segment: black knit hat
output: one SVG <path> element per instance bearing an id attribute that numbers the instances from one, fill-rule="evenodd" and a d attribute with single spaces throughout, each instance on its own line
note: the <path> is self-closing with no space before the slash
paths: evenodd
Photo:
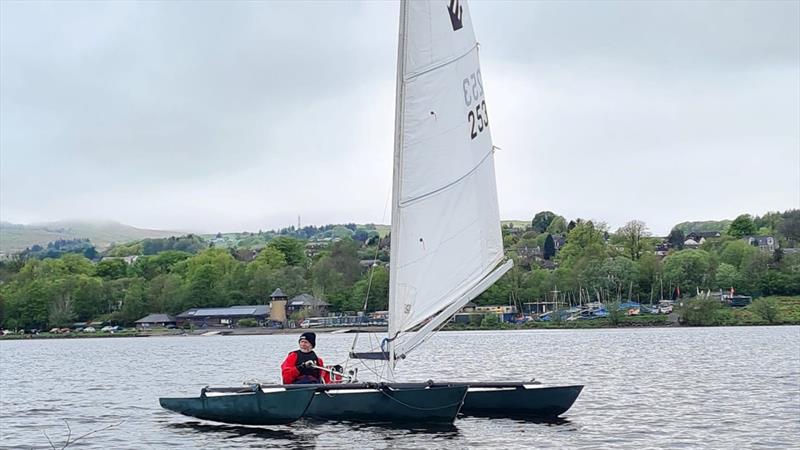
<path id="1" fill-rule="evenodd" d="M 311 345 L 313 349 L 315 347 L 316 335 L 314 332 L 306 332 L 302 334 L 301 334 L 299 338 L 299 340 L 303 340 L 304 339 L 308 341 Z"/>

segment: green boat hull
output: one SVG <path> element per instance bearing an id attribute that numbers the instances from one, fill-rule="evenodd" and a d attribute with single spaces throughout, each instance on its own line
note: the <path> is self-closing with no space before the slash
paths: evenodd
<path id="1" fill-rule="evenodd" d="M 462 404 L 467 391 L 467 386 L 440 386 L 394 387 L 391 384 L 372 389 L 348 390 L 333 390 L 317 392 L 303 417 L 312 419 L 361 422 L 422 423 L 453 423 Z"/>
<path id="2" fill-rule="evenodd" d="M 286 424 L 296 421 L 303 415 L 315 394 L 315 388 L 286 390 L 276 389 L 265 392 L 260 389 L 249 389 L 234 393 L 228 393 L 221 395 L 206 395 L 206 390 L 201 391 L 200 397 L 188 398 L 159 398 L 160 405 L 164 408 L 185 415 L 201 419 L 226 423 L 252 425 L 277 425 Z"/>
<path id="3" fill-rule="evenodd" d="M 526 385 L 522 383 L 503 387 L 502 383 L 486 383 L 482 386 L 476 383 L 471 385 L 459 414 L 473 416 L 522 417 L 554 418 L 566 412 L 573 404 L 584 387 L 580 385 L 549 387 L 543 387 L 535 385 Z"/>
<path id="4" fill-rule="evenodd" d="M 555 418 L 564 413 L 573 405 L 582 390 L 582 385 L 550 387 L 524 382 L 472 383 L 454 382 L 430 383 L 369 383 L 326 385 L 255 385 L 250 388 L 204 388 L 197 398 L 160 398 L 161 407 L 189 416 L 218 422 L 251 425 L 274 425 L 290 423 L 302 417 L 311 419 L 356 422 L 389 423 L 452 424 L 458 414 L 470 416 L 540 418 Z"/>

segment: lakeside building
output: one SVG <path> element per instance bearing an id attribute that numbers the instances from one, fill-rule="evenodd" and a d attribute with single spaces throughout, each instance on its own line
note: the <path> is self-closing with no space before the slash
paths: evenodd
<path id="1" fill-rule="evenodd" d="M 154 328 L 172 326 L 177 326 L 176 318 L 166 314 L 150 314 L 146 316 L 136 321 L 135 320 L 135 325 L 138 330 L 144 330 Z"/>
<path id="2" fill-rule="evenodd" d="M 503 322 L 514 322 L 517 312 L 516 306 L 506 305 L 478 306 L 470 302 L 458 313 L 454 315 L 452 321 L 456 323 L 467 324 L 476 319 L 480 320 L 487 315 L 495 315 Z"/>
<path id="3" fill-rule="evenodd" d="M 270 307 L 267 305 L 242 305 L 225 308 L 192 308 L 182 313 L 177 316 L 177 325 L 182 327 L 188 324 L 195 328 L 218 327 L 234 327 L 238 321 L 244 319 L 254 319 L 260 327 L 266 325 L 270 315 Z"/>
<path id="4" fill-rule="evenodd" d="M 287 297 L 279 287 L 271 294 L 269 303 L 270 313 L 270 322 L 284 327 L 288 325 L 288 318 L 286 305 L 288 301 L 288 295 Z"/>
<path id="5" fill-rule="evenodd" d="M 291 316 L 293 313 L 301 311 L 306 311 L 309 316 L 327 316 L 330 304 L 320 299 L 318 299 L 309 294 L 301 294 L 287 301 L 286 308 L 287 315 Z"/>

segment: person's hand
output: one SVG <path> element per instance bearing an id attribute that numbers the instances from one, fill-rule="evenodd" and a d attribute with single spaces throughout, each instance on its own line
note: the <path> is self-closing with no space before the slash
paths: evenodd
<path id="1" fill-rule="evenodd" d="M 304 368 L 311 368 L 314 364 L 314 362 L 312 361 L 306 361 L 306 362 L 299 364 L 298 368 L 299 367 Z"/>

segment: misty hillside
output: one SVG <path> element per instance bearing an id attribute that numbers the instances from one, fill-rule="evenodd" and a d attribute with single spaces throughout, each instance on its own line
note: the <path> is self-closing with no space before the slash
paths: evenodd
<path id="1" fill-rule="evenodd" d="M 0 222 L 0 253 L 8 254 L 18 252 L 36 244 L 42 245 L 61 239 L 88 239 L 100 250 L 107 248 L 114 242 L 120 243 L 147 238 L 157 238 L 185 234 L 184 232 L 142 229 L 111 221 L 96 222 L 82 221 L 60 221 L 54 222 L 25 225 Z"/>

